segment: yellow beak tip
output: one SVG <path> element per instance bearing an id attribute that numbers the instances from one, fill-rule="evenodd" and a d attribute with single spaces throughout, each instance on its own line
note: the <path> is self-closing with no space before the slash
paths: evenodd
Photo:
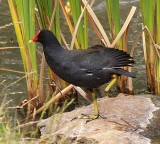
<path id="1" fill-rule="evenodd" d="M 32 41 L 34 40 L 29 40 L 29 42 L 28 43 L 34 42 Z"/>

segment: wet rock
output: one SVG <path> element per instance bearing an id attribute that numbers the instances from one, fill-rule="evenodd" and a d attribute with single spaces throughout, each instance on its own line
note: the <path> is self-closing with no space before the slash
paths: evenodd
<path id="1" fill-rule="evenodd" d="M 146 137 L 152 138 L 151 139 L 151 143 L 154 144 L 160 144 L 160 109 L 158 110 L 157 110 L 152 114 L 154 114 L 152 118 L 153 119 L 148 120 L 150 121 L 150 124 L 148 124 L 144 131 L 140 133 L 142 135 Z M 160 95 L 148 95 L 145 97 L 149 97 L 155 105 L 156 107 L 160 108 Z"/>
<path id="2" fill-rule="evenodd" d="M 147 136 L 146 129 L 148 132 L 150 125 L 152 128 L 150 121 L 153 117 L 153 112 L 159 109 L 153 104 L 151 99 L 143 95 L 139 96 L 135 96 L 120 94 L 116 97 L 112 98 L 106 98 L 106 97 L 98 99 L 99 110 L 101 115 L 107 117 L 107 119 L 100 118 L 86 123 L 86 119 L 75 119 L 75 117 L 79 117 L 82 113 L 84 114 L 93 115 L 93 104 L 79 108 L 75 110 L 61 114 L 57 114 L 47 119 L 41 121 L 38 125 L 41 132 L 41 138 L 40 143 L 73 144 L 147 144 L 152 143 L 150 139 L 145 136 Z M 159 121 L 160 116 L 157 120 Z"/>

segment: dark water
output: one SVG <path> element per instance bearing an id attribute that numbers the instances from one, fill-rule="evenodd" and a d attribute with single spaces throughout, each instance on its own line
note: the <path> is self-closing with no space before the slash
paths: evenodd
<path id="1" fill-rule="evenodd" d="M 7 99 L 13 99 L 13 105 L 16 105 L 23 99 L 27 96 L 26 88 L 25 79 L 22 80 L 7 88 L 6 87 L 8 86 L 19 79 L 25 75 L 21 74 L 11 72 L 1 71 L 0 71 L 0 88 L 1 90 L 5 88 L 4 92 L 5 93 L 0 95 L 0 99 L 2 100 L 5 94 Z M 136 6 L 137 8 L 136 12 L 131 22 L 128 38 L 128 48 L 129 50 L 132 46 L 138 34 L 140 33 L 141 29 L 141 18 L 139 6 L 139 1 L 135 0 L 121 0 L 121 23 L 123 24 L 132 6 Z M 133 80 L 134 88 L 136 94 L 142 93 L 146 93 L 146 79 L 144 61 L 143 57 L 143 53 L 141 41 L 139 41 L 134 54 L 134 58 L 136 62 L 135 67 L 134 65 L 133 71 L 137 76 L 137 78 Z M 16 70 L 23 71 L 23 66 L 19 50 L 17 49 L 14 49 L 10 50 L 0 50 L 0 67 L 2 68 L 6 68 Z M 0 30 L 0 47 L 11 46 L 18 46 L 13 26 L 12 26 L 1 29 Z M 105 4 L 106 3 L 102 0 L 97 0 L 93 6 L 93 9 L 103 26 L 107 33 L 109 34 L 108 30 L 109 30 L 107 19 Z M 7 2 L 6 0 L 1 0 L 0 3 L 1 4 L 0 11 L 0 26 L 3 26 L 12 22 Z M 90 46 L 96 44 L 100 43 L 96 36 L 95 35 L 92 29 L 89 29 L 90 35 L 89 33 Z M 62 18 L 62 24 L 64 25 L 62 31 L 68 42 L 69 43 L 71 42 L 67 35 L 69 34 L 67 27 L 64 23 L 64 21 Z"/>
<path id="2" fill-rule="evenodd" d="M 13 99 L 13 105 L 17 105 L 22 98 L 23 100 L 26 95 L 26 85 L 24 80 L 21 81 L 14 84 L 14 85 L 7 88 L 6 88 L 8 86 L 19 79 L 24 75 L 15 73 L 12 72 L 0 71 L 0 93 L 5 87 L 4 94 L 3 94 L 0 95 L 0 100 L 2 101 L 5 93 L 5 99 L 6 97 L 8 100 Z M 23 71 L 23 67 L 21 58 L 20 54 L 19 49 L 12 49 L 10 50 L 0 50 L 0 67 L 3 68 L 11 69 L 16 70 Z M 18 46 L 18 44 L 16 38 L 16 37 L 13 26 L 12 26 L 1 29 L 0 30 L 0 47 L 9 47 Z M 9 10 L 7 2 L 7 0 L 1 0 L 0 3 L 0 27 L 5 25 L 11 23 L 12 21 Z"/>

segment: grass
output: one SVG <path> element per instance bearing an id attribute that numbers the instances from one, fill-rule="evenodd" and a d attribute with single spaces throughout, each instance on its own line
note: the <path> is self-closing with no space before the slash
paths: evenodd
<path id="1" fill-rule="evenodd" d="M 17 0 L 18 1 L 8 0 L 8 2 L 12 18 L 14 25 L 15 31 L 19 45 L 21 48 L 20 50 L 24 68 L 25 73 L 28 73 L 28 76 L 26 77 L 26 81 L 28 92 L 28 98 L 31 99 L 36 95 L 38 85 L 37 66 L 37 62 L 36 53 L 35 44 L 28 44 L 29 39 L 31 39 L 35 34 L 35 26 L 34 11 L 35 1 Z M 37 104 L 35 103 L 34 103 L 35 105 Z"/>
<path id="2" fill-rule="evenodd" d="M 155 47 L 155 44 L 160 44 L 160 39 L 159 41 L 160 33 L 159 27 L 160 21 L 160 8 L 159 4 L 160 5 L 159 1 L 140 0 L 140 3 L 142 15 L 143 25 L 147 27 L 147 31 L 144 32 L 145 35 L 143 37 L 143 45 L 145 58 L 146 66 L 147 78 L 148 86 L 148 90 L 156 94 L 160 94 L 160 59 L 159 55 L 160 49 L 159 51 L 158 47 Z M 154 40 L 154 44 L 153 42 Z"/>
<path id="3" fill-rule="evenodd" d="M 0 108 L 0 143 L 4 144 L 11 143 L 13 144 L 18 142 L 22 141 L 23 135 L 20 131 L 20 129 L 16 129 L 16 130 L 14 129 L 15 123 L 14 124 L 13 119 L 9 119 L 12 118 L 7 115 L 10 115 L 9 112 L 8 106 L 11 101 L 7 101 L 9 102 L 4 103 L 6 102 L 1 103 Z"/>

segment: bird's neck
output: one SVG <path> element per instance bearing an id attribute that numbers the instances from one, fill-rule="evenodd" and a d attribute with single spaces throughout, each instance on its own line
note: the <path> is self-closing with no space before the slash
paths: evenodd
<path id="1" fill-rule="evenodd" d="M 57 59 L 61 54 L 61 56 L 64 55 L 64 51 L 65 51 L 63 47 L 58 43 L 49 43 L 51 44 L 47 43 L 49 44 L 44 45 L 46 44 L 43 45 L 43 50 L 47 59 Z"/>
<path id="2" fill-rule="evenodd" d="M 51 52 L 55 51 L 53 52 L 58 51 L 62 51 L 64 49 L 58 41 L 59 40 L 55 40 L 54 38 L 54 40 L 43 43 L 43 50 L 46 51 L 51 51 L 49 52 L 53 51 Z"/>

